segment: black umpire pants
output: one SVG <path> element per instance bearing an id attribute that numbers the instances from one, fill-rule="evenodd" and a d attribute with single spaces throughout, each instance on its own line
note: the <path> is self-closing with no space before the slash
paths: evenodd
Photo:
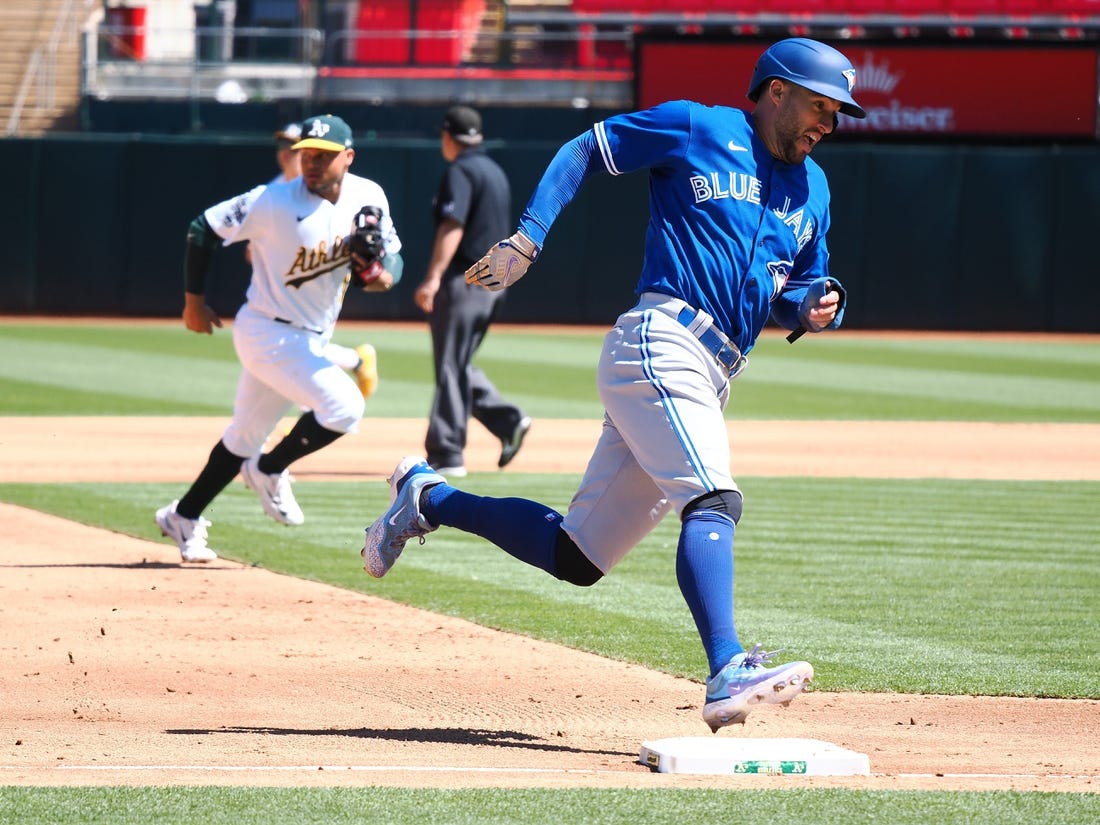
<path id="1" fill-rule="evenodd" d="M 429 318 L 433 344 L 433 358 L 436 382 L 425 445 L 427 460 L 435 467 L 463 466 L 469 419 L 474 418 L 500 440 L 509 439 L 524 415 L 521 409 L 505 400 L 485 373 L 471 363 L 498 311 L 504 292 L 491 292 L 479 286 L 466 284 L 462 274 L 447 273 L 443 279 Z"/>

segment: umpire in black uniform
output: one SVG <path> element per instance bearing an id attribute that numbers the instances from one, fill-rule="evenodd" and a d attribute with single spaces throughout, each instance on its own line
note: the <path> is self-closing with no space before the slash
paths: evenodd
<path id="1" fill-rule="evenodd" d="M 504 399 L 485 373 L 471 362 L 500 306 L 504 292 L 493 292 L 465 283 L 464 271 L 481 258 L 486 249 L 510 233 L 512 224 L 510 186 L 503 169 L 484 152 L 480 113 L 464 105 L 448 109 L 441 128 L 441 152 L 448 164 L 433 202 L 433 216 L 436 233 L 426 276 L 414 294 L 415 304 L 429 316 L 436 383 L 425 443 L 427 462 L 443 476 L 459 477 L 466 474 L 464 460 L 469 418 L 473 417 L 502 442 L 498 466 L 502 468 L 513 459 L 531 425 L 531 420 L 520 408 Z"/>

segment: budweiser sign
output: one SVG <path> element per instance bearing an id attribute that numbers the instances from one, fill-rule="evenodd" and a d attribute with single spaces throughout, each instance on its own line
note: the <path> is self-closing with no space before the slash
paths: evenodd
<path id="1" fill-rule="evenodd" d="M 881 44 L 868 47 L 850 42 L 836 44 L 852 62 L 857 74 L 853 94 L 869 116 L 862 120 L 842 116 L 842 131 L 871 134 L 971 136 L 1097 137 L 1098 53 L 1096 45 L 954 45 L 922 46 Z M 637 89 L 639 106 L 644 108 L 667 99 L 684 98 L 744 108 L 751 106 L 744 94 L 756 60 L 766 44 L 641 40 L 638 49 Z"/>

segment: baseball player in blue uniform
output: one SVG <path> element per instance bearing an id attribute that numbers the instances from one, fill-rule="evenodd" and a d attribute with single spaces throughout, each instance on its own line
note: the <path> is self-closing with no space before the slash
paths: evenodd
<path id="1" fill-rule="evenodd" d="M 392 506 L 368 528 L 362 555 L 368 572 L 378 578 L 387 572 L 407 543 L 445 525 L 483 536 L 517 558 L 570 583 L 589 587 L 605 575 L 672 510 L 682 522 L 675 560 L 676 579 L 697 627 L 709 664 L 703 718 L 712 730 L 743 721 L 755 703 L 788 703 L 813 679 L 813 667 L 802 661 L 774 664 L 759 644 L 746 651 L 735 629 L 733 595 L 733 533 L 742 513 L 742 494 L 731 474 L 731 456 L 723 412 L 736 377 L 769 317 L 786 329 L 818 332 L 840 326 L 846 293 L 828 270 L 829 189 L 823 172 L 808 155 L 838 125 L 839 114 L 860 119 L 866 115 L 852 97 L 856 70 L 840 52 L 812 39 L 790 38 L 771 45 L 758 59 L 748 91 L 752 112 L 679 100 L 644 111 L 612 116 L 564 145 L 550 163 L 522 215 L 517 232 L 493 247 L 466 274 L 467 280 L 494 291 L 513 285 L 537 258 L 553 222 L 591 176 L 649 170 L 651 213 L 636 306 L 621 315 L 606 337 L 596 373 L 605 415 L 601 436 L 566 515 L 526 499 L 478 497 L 456 489 L 415 455 L 400 460 L 391 479 Z"/>

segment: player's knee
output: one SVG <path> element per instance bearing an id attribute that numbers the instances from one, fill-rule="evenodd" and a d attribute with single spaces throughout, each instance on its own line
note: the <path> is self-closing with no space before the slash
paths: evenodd
<path id="1" fill-rule="evenodd" d="M 603 573 L 582 553 L 580 549 L 564 530 L 559 530 L 556 539 L 555 554 L 556 578 L 583 587 L 592 586 L 603 577 Z"/>
<path id="2" fill-rule="evenodd" d="M 357 432 L 357 425 L 361 417 L 342 416 L 340 417 L 327 417 L 320 423 L 324 428 L 343 435 Z"/>
<path id="3" fill-rule="evenodd" d="M 739 522 L 743 508 L 743 497 L 740 491 L 734 490 L 718 490 L 699 497 L 688 504 L 681 513 L 681 520 L 685 519 L 689 514 L 702 510 L 709 510 L 723 513 L 731 517 L 735 524 Z"/>
<path id="4" fill-rule="evenodd" d="M 364 397 L 357 391 L 344 405 L 346 409 L 344 420 L 349 421 L 344 432 L 354 431 L 364 415 L 366 406 Z"/>
<path id="5" fill-rule="evenodd" d="M 356 431 L 365 411 L 365 401 L 358 392 L 327 409 L 318 409 L 312 410 L 319 424 L 327 429 L 343 434 L 351 433 Z"/>

